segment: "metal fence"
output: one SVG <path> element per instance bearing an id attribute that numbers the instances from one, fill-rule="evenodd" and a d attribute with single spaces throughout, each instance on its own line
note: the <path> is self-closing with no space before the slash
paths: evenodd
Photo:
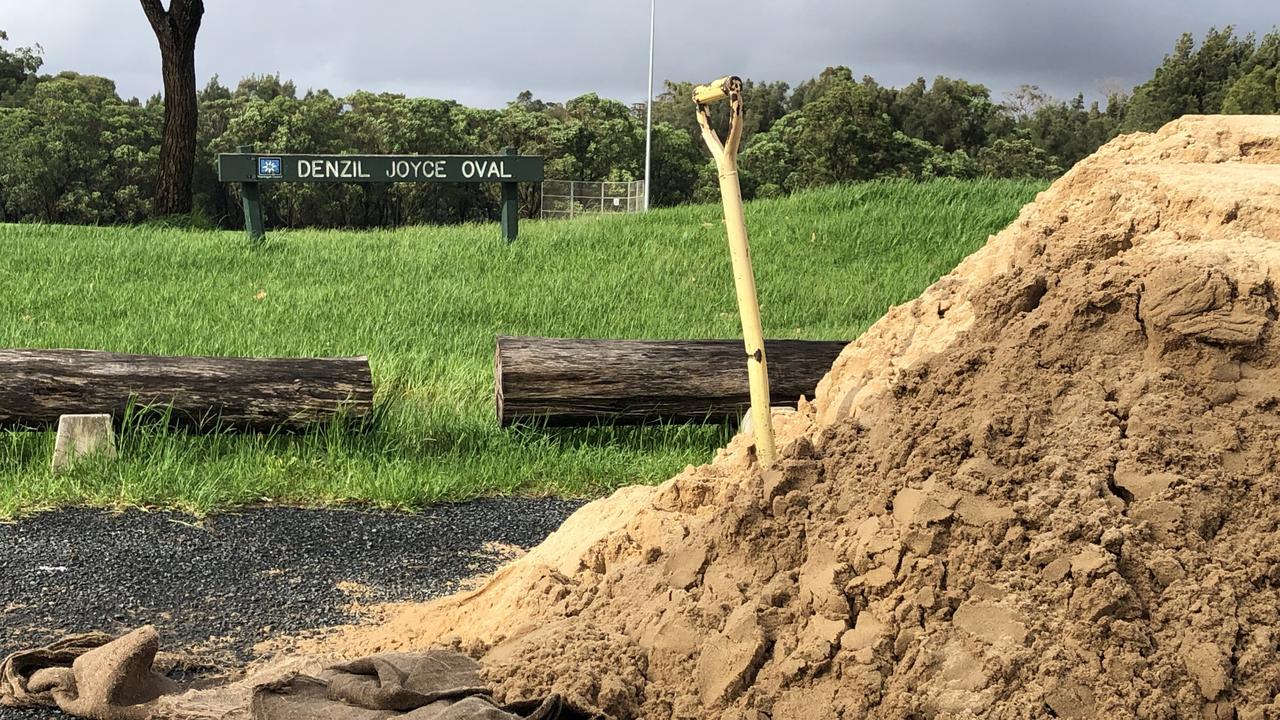
<path id="1" fill-rule="evenodd" d="M 610 213 L 634 213 L 643 211 L 644 197 L 644 181 L 610 182 L 559 180 L 544 180 L 541 186 L 541 202 L 540 217 L 545 218 L 572 218 L 579 215 Z"/>

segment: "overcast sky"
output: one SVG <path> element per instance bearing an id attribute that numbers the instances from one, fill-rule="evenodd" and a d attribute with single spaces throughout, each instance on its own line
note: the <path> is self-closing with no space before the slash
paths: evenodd
<path id="1" fill-rule="evenodd" d="M 705 81 L 730 72 L 755 79 L 799 81 L 840 63 L 891 86 L 941 74 L 987 83 L 996 97 L 1023 83 L 1036 84 L 1063 99 L 1081 91 L 1094 98 L 1105 88 L 1128 87 L 1147 78 L 1181 32 L 1233 24 L 1243 32 L 1267 33 L 1280 19 L 1275 0 L 751 0 L 658 0 L 656 88 L 664 78 Z M 229 85 L 248 73 L 279 73 L 303 88 L 327 88 L 341 95 L 357 88 L 454 99 L 476 106 L 499 107 L 526 88 L 545 100 L 564 100 L 590 90 L 631 103 L 644 100 L 649 6 L 646 0 L 362 0 L 209 0 L 196 52 L 200 84 L 216 72 Z M 122 95 L 146 97 L 160 89 L 158 48 L 137 0 L 0 0 L 0 26 L 16 45 L 42 44 L 49 72 L 67 69 L 113 77 Z"/>

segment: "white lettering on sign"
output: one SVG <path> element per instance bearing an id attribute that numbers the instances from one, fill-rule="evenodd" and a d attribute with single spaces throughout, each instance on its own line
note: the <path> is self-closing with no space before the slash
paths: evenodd
<path id="1" fill-rule="evenodd" d="M 397 160 L 392 162 L 387 171 L 387 177 L 391 179 L 421 179 L 444 178 L 446 174 L 445 160 Z"/>
<path id="2" fill-rule="evenodd" d="M 298 160 L 297 173 L 299 178 L 329 178 L 359 180 L 373 177 L 363 169 L 362 160 L 332 159 L 330 160 Z"/>
<path id="3" fill-rule="evenodd" d="M 345 180 L 352 181 L 373 180 L 373 174 L 365 168 L 364 162 L 369 159 L 377 168 L 377 179 L 381 181 L 476 180 L 515 181 L 513 173 L 507 169 L 505 160 L 477 159 L 464 159 L 451 172 L 448 159 L 442 158 L 388 157 L 359 158 L 325 157 L 310 159 L 289 159 L 296 164 L 296 180 Z M 460 169 L 461 177 L 456 174 Z"/>
<path id="4" fill-rule="evenodd" d="M 467 178 L 509 178 L 513 177 L 505 170 L 505 161 L 491 161 L 483 160 L 479 161 L 467 160 L 462 162 L 462 173 Z"/>

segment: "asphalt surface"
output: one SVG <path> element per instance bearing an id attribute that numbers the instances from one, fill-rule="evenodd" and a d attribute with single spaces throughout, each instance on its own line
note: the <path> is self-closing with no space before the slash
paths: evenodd
<path id="1" fill-rule="evenodd" d="M 275 507 L 245 509 L 198 520 L 179 513 L 74 509 L 42 513 L 0 527 L 0 656 L 72 633 L 99 630 L 118 633 L 149 623 L 158 626 L 164 650 L 191 653 L 214 662 L 248 658 L 254 644 L 272 638 L 351 622 L 350 604 L 425 600 L 451 593 L 467 580 L 492 571 L 508 557 L 505 550 L 535 546 L 581 504 L 575 501 L 516 498 L 435 506 L 413 514 L 352 510 L 319 510 Z M 43 718 L 63 715 L 0 709 L 0 718 Z"/>

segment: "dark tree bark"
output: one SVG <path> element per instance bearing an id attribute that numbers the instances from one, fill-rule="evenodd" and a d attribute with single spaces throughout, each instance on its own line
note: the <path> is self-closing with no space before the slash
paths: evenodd
<path id="1" fill-rule="evenodd" d="M 204 0 L 170 0 L 169 9 L 165 9 L 160 0 L 141 0 L 142 7 L 158 39 L 162 61 L 164 116 L 158 183 L 153 208 L 157 216 L 189 213 L 192 209 L 192 182 L 195 158 L 197 123 L 197 91 L 195 69 L 195 44 L 204 11 Z"/>
<path id="2" fill-rule="evenodd" d="M 745 351 L 742 340 L 658 341 L 498 337 L 495 358 L 495 394 L 497 417 L 502 426 L 525 423 L 567 426 L 607 423 L 621 424 L 660 421 L 720 421 L 738 418 L 750 405 Z M 772 405 L 795 407 L 801 394 L 812 399 L 817 385 L 846 345 L 846 341 L 766 340 L 766 347 Z"/>
<path id="3" fill-rule="evenodd" d="M 0 350 L 0 427 L 46 427 L 55 424 L 61 414 L 109 413 L 119 421 L 128 410 L 168 418 L 172 424 L 197 429 L 298 430 L 342 416 L 357 422 L 372 415 L 374 390 L 367 358 L 232 358 L 141 356 L 82 350 Z"/>

